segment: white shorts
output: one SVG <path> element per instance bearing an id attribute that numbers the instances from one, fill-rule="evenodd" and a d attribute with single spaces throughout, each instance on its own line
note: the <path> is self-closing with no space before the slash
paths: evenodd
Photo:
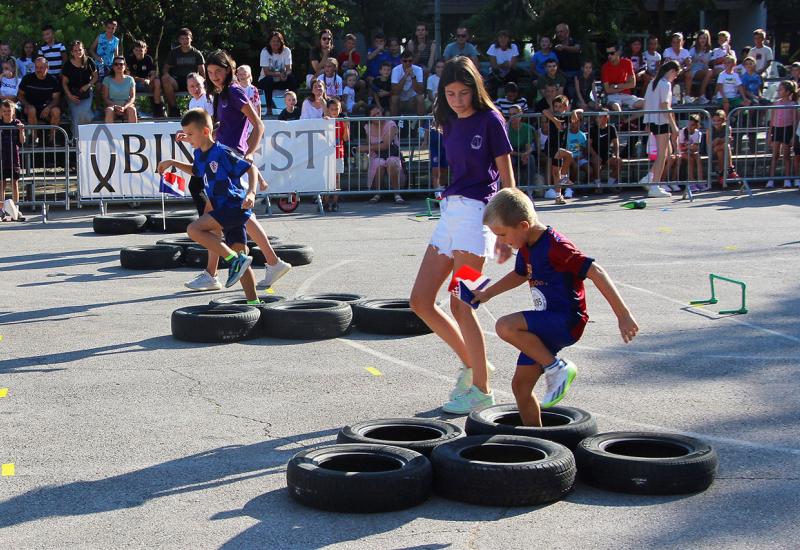
<path id="1" fill-rule="evenodd" d="M 634 108 L 636 103 L 643 102 L 644 100 L 632 94 L 609 94 L 607 97 L 607 103 L 616 103 L 620 104 L 624 107 L 629 109 Z"/>
<path id="2" fill-rule="evenodd" d="M 345 170 L 345 165 L 344 158 L 336 158 L 336 173 L 339 174 L 343 174 Z"/>
<path id="3" fill-rule="evenodd" d="M 441 217 L 434 231 L 429 244 L 437 249 L 440 254 L 453 258 L 453 251 L 459 251 L 467 252 L 481 257 L 490 258 L 494 257 L 495 236 L 482 221 L 486 205 L 481 201 L 460 196 L 448 196 L 440 202 Z"/>

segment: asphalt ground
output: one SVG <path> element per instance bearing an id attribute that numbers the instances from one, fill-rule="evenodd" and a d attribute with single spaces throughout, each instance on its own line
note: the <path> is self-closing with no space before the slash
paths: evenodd
<path id="1" fill-rule="evenodd" d="M 196 273 L 187 269 L 158 272 L 123 271 L 118 264 L 121 246 L 154 243 L 159 234 L 103 236 L 91 232 L 93 208 L 51 213 L 50 223 L 4 224 L 0 228 L 0 389 L 0 462 L 6 475 L 0 477 L 0 546 L 7 548 L 590 548 L 796 548 L 799 540 L 800 444 L 800 382 L 797 376 L 800 335 L 797 273 L 800 269 L 800 192 L 777 190 L 750 198 L 710 193 L 692 202 L 649 199 L 646 210 L 625 210 L 609 197 L 577 200 L 565 207 L 539 206 L 541 216 L 609 270 L 642 329 L 633 344 L 622 344 L 613 313 L 594 287 L 587 281 L 590 323 L 581 341 L 563 354 L 578 365 L 578 379 L 564 402 L 594 412 L 601 430 L 657 430 L 692 434 L 713 444 L 721 457 L 718 479 L 705 493 L 684 496 L 654 497 L 609 493 L 579 483 L 564 501 L 535 508 L 484 508 L 435 498 L 406 512 L 348 516 L 306 509 L 288 498 L 284 465 L 297 451 L 334 440 L 339 427 L 361 420 L 391 416 L 450 417 L 439 412 L 459 363 L 434 335 L 406 338 L 373 336 L 356 331 L 338 340 L 300 342 L 263 339 L 221 346 L 178 342 L 170 336 L 170 313 L 178 307 L 205 303 L 218 293 L 185 293 L 182 284 Z M 412 218 L 424 209 L 419 199 L 404 207 L 345 202 L 339 214 L 319 216 L 305 204 L 294 214 L 261 219 L 270 234 L 315 248 L 313 264 L 296 268 L 275 286 L 286 297 L 310 292 L 347 291 L 378 298 L 407 297 L 435 222 Z M 494 335 L 494 318 L 526 306 L 530 297 L 523 286 L 479 308 L 478 316 L 486 332 L 489 359 L 499 368 L 493 382 L 498 402 L 513 402 L 509 387 L 517 352 Z M 722 285 L 719 305 L 690 309 L 688 301 L 709 297 L 709 272 L 746 281 L 748 315 L 718 315 L 717 310 L 739 307 L 737 287 Z M 496 279 L 512 266 L 491 264 L 486 273 Z"/>

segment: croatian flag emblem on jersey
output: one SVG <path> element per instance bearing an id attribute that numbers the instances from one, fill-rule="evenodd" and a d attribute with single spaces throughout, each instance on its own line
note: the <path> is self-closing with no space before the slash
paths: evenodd
<path id="1" fill-rule="evenodd" d="M 161 175 L 159 190 L 160 193 L 167 193 L 172 195 L 181 197 L 185 196 L 186 184 L 184 178 L 173 172 L 168 172 Z"/>
<path id="2" fill-rule="evenodd" d="M 472 267 L 465 265 L 455 272 L 448 289 L 452 293 L 458 298 L 469 305 L 474 309 L 478 309 L 479 303 L 472 303 L 474 296 L 474 291 L 486 289 L 491 280 Z"/>

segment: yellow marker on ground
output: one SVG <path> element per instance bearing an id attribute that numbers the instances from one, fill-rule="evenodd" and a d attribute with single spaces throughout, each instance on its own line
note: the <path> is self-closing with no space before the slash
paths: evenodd
<path id="1" fill-rule="evenodd" d="M 383 374 L 377 369 L 373 367 L 366 367 L 365 370 L 374 376 L 382 376 Z"/>
<path id="2" fill-rule="evenodd" d="M 266 291 L 267 294 L 274 294 L 275 292 L 270 286 Z"/>
<path id="3" fill-rule="evenodd" d="M 0 398 L 4 398 L 7 397 L 9 389 L 7 388 L 0 388 Z"/>
<path id="4" fill-rule="evenodd" d="M 729 251 L 736 251 L 737 249 L 737 247 L 733 245 L 729 245 L 724 247 L 724 250 Z"/>
<path id="5" fill-rule="evenodd" d="M 15 465 L 12 463 L 1 464 L 3 465 L 0 468 L 0 475 L 6 477 L 15 476 Z"/>
<path id="6" fill-rule="evenodd" d="M 668 234 L 673 232 L 673 229 L 669 227 L 662 227 L 658 228 L 658 230 L 659 232 Z"/>

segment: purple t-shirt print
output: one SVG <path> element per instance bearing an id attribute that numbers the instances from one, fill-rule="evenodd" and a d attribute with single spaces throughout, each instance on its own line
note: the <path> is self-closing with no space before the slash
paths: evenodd
<path id="1" fill-rule="evenodd" d="M 247 142 L 248 134 L 245 130 L 247 118 L 242 111 L 243 106 L 249 103 L 245 90 L 237 85 L 230 85 L 227 95 L 220 95 L 215 113 L 219 126 L 216 135 L 216 141 L 232 149 L 237 150 L 243 155 L 247 152 L 248 147 Z"/>
<path id="2" fill-rule="evenodd" d="M 467 118 L 456 118 L 449 121 L 444 125 L 442 142 L 445 149 L 452 176 L 452 182 L 443 193 L 443 196 L 459 195 L 487 203 L 498 190 L 499 174 L 495 161 L 496 157 L 510 153 L 512 149 L 502 116 L 494 110 L 478 111 Z"/>

